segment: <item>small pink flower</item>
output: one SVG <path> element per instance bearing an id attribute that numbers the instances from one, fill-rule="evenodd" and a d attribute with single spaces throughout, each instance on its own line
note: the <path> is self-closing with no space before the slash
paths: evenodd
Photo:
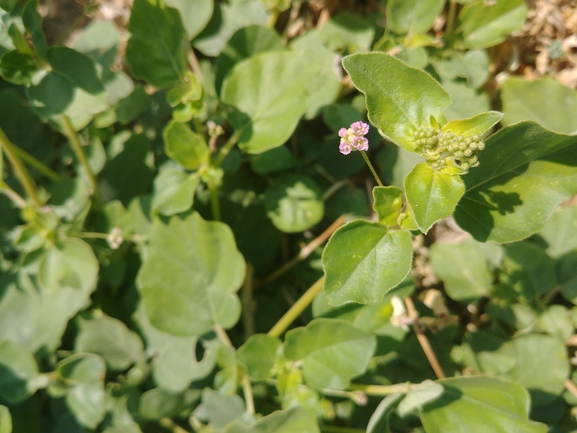
<path id="1" fill-rule="evenodd" d="M 349 154 L 352 150 L 364 151 L 368 150 L 368 140 L 364 137 L 369 131 L 369 125 L 363 122 L 359 121 L 353 123 L 348 129 L 342 128 L 339 130 L 338 134 L 341 138 L 339 148 L 340 152 L 345 155 Z"/>

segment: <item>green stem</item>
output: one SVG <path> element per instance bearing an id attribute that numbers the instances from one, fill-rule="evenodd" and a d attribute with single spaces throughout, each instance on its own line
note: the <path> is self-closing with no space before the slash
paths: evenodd
<path id="1" fill-rule="evenodd" d="M 27 194 L 37 208 L 41 208 L 42 204 L 37 195 L 36 186 L 34 182 L 15 149 L 17 146 L 13 145 L 0 127 L 0 145 L 14 169 L 15 173 Z"/>
<path id="2" fill-rule="evenodd" d="M 364 159 L 372 173 L 375 179 L 379 186 L 383 186 L 383 184 L 380 179 L 374 168 L 369 159 L 365 151 L 361 151 L 361 153 Z"/>
<path id="3" fill-rule="evenodd" d="M 17 193 L 4 182 L 0 180 L 0 192 L 2 192 L 10 199 L 11 199 L 15 206 L 21 209 L 23 209 L 26 205 L 26 201 Z"/>
<path id="4" fill-rule="evenodd" d="M 74 152 L 79 162 L 84 169 L 89 179 L 90 186 L 93 192 L 95 198 L 98 202 L 102 202 L 102 197 L 99 190 L 94 173 L 93 173 L 79 140 L 78 136 L 75 131 L 69 117 L 65 115 L 62 115 L 62 119 L 66 134 L 72 146 Z"/>
<path id="5" fill-rule="evenodd" d="M 253 266 L 248 263 L 247 262 L 245 279 L 241 291 L 242 314 L 244 329 L 244 336 L 246 340 L 255 333 L 254 307 L 253 302 L 253 278 L 254 270 Z"/>
<path id="6" fill-rule="evenodd" d="M 179 426 L 170 419 L 168 418 L 162 418 L 159 422 L 159 424 L 163 427 L 168 429 L 173 433 L 190 433 L 186 430 Z"/>
<path id="7" fill-rule="evenodd" d="M 323 276 L 309 288 L 273 327 L 268 333 L 269 336 L 274 337 L 280 337 L 285 331 L 304 310 L 310 305 L 314 298 L 324 287 L 325 277 Z"/>
<path id="8" fill-rule="evenodd" d="M 89 232 L 85 232 L 80 235 L 84 238 L 104 239 L 107 239 L 109 235 L 105 233 Z"/>
<path id="9" fill-rule="evenodd" d="M 408 383 L 403 383 L 391 385 L 371 385 L 350 383 L 347 387 L 348 390 L 355 391 L 361 391 L 366 394 L 371 396 L 375 396 L 382 397 L 401 392 L 407 392 L 416 385 Z"/>
<path id="10" fill-rule="evenodd" d="M 255 414 L 255 410 L 254 399 L 253 395 L 252 388 L 249 377 L 245 373 L 241 379 L 241 383 L 243 390 L 247 412 L 251 414 Z M 234 348 L 234 347 L 226 332 L 221 325 L 215 325 L 213 328 L 219 339 L 224 345 Z"/>
<path id="11" fill-rule="evenodd" d="M 238 140 L 240 135 L 240 131 L 235 131 L 231 136 L 222 148 L 212 165 L 217 167 L 221 165 L 223 161 L 229 153 Z"/>
<path id="12" fill-rule="evenodd" d="M 457 5 L 456 0 L 450 0 L 446 27 L 445 34 L 447 35 L 453 32 L 454 24 L 456 15 L 456 11 Z"/>
<path id="13" fill-rule="evenodd" d="M 267 23 L 267 27 L 271 29 L 274 29 L 275 26 L 279 15 L 280 13 L 278 9 L 276 8 L 275 8 L 270 11 L 270 15 L 268 20 Z"/>
<path id="14" fill-rule="evenodd" d="M 60 180 L 61 176 L 53 170 L 37 159 L 22 149 L 15 146 L 14 150 L 23 161 L 28 164 L 47 177 L 54 181 Z"/>
<path id="15" fill-rule="evenodd" d="M 209 186 L 211 202 L 211 207 L 213 216 L 213 220 L 218 221 L 222 220 L 221 219 L 220 210 L 220 206 L 218 194 L 218 187 L 211 182 L 209 182 Z"/>

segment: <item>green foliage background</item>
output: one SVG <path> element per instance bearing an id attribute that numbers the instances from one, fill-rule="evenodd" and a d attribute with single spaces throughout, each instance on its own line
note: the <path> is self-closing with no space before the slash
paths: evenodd
<path id="1" fill-rule="evenodd" d="M 327 5 L 296 0 L 135 0 L 126 23 L 102 19 L 91 4 L 59 39 L 45 30 L 38 0 L 0 1 L 0 433 L 78 433 L 459 432 L 576 432 L 577 388 L 573 352 L 577 322 L 577 165 L 577 93 L 550 78 L 529 81 L 498 68 L 495 48 L 523 26 L 528 8 L 522 0 L 393 0 Z M 457 157 L 441 169 L 415 138 L 418 131 L 483 141 L 478 167 L 467 167 Z M 338 130 L 360 120 L 371 123 L 369 157 L 384 185 L 376 185 L 359 152 L 340 155 Z"/>

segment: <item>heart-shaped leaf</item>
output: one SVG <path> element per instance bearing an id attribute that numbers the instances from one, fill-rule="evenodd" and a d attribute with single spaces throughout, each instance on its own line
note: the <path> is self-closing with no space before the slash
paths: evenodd
<path id="1" fill-rule="evenodd" d="M 405 231 L 392 231 L 388 232 L 386 227 L 381 224 L 357 220 L 344 225 L 335 232 L 326 246 L 322 256 L 323 264 L 326 275 L 325 290 L 328 301 L 330 305 L 336 306 L 351 302 L 366 304 L 376 302 L 382 298 L 386 292 L 397 285 L 403 280 L 410 270 L 412 259 L 412 245 L 409 233 Z"/>
<path id="2" fill-rule="evenodd" d="M 338 319 L 329 319 L 319 318 L 310 322 L 307 326 L 291 330 L 286 334 L 284 352 L 287 359 L 292 360 L 302 360 L 304 377 L 309 385 L 318 389 L 329 388 L 343 389 L 349 383 L 350 379 L 363 373 L 366 369 L 376 347 L 376 340 L 374 336 L 356 327 L 349 322 Z"/>
<path id="3" fill-rule="evenodd" d="M 522 239 L 541 229 L 556 207 L 565 200 L 577 193 L 577 137 L 554 133 L 532 122 L 523 122 L 502 129 L 488 139 L 484 150 L 479 153 L 479 166 L 469 171 L 463 178 L 467 191 L 459 203 L 455 212 L 455 219 L 460 226 L 472 234 L 477 241 L 510 242 Z"/>
<path id="4" fill-rule="evenodd" d="M 240 314 L 240 303 L 235 293 L 243 281 L 245 266 L 243 258 L 236 248 L 232 232 L 229 227 L 222 223 L 205 221 L 195 212 L 182 217 L 173 216 L 167 222 L 155 218 L 150 232 L 149 243 L 138 278 L 138 283 L 142 296 L 146 313 L 153 325 L 162 331 L 178 336 L 200 336 L 218 324 L 228 329 L 235 324 Z"/>
<path id="5" fill-rule="evenodd" d="M 367 54 L 356 54 L 343 58 L 343 66 L 350 75 L 354 85 L 365 94 L 369 120 L 385 138 L 410 151 L 415 151 L 416 146 L 412 137 L 414 131 L 418 128 L 436 128 L 445 123 L 444 111 L 451 103 L 449 96 L 437 81 L 424 71 L 410 67 L 394 57 L 383 53 L 376 52 Z"/>

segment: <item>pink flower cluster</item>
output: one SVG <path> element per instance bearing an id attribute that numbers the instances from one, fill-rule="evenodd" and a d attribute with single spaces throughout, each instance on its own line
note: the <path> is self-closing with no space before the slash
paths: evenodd
<path id="1" fill-rule="evenodd" d="M 337 134 L 341 137 L 339 148 L 339 150 L 342 154 L 347 155 L 353 150 L 364 151 L 368 150 L 368 140 L 364 137 L 369 131 L 369 125 L 363 122 L 359 121 L 352 124 L 349 129 L 341 128 Z"/>

